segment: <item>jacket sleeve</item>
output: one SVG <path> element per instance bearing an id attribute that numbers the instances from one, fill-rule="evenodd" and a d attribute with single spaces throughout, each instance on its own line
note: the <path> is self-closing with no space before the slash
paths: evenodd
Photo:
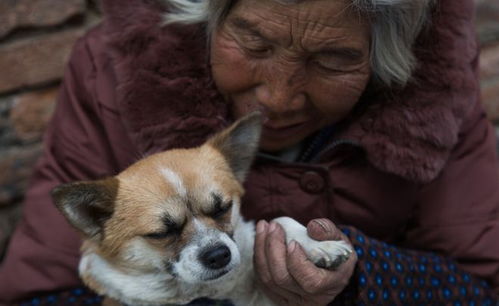
<path id="1" fill-rule="evenodd" d="M 404 246 L 413 249 L 430 249 L 435 252 L 445 254 L 456 261 L 459 267 L 487 280 L 499 294 L 499 170 L 496 149 L 496 136 L 482 109 L 478 102 L 473 112 L 461 130 L 459 142 L 451 154 L 446 166 L 438 178 L 428 185 L 424 186 L 417 201 L 418 204 L 405 238 Z"/>
<path id="2" fill-rule="evenodd" d="M 366 305 L 391 303 L 407 305 L 419 304 L 460 305 L 496 305 L 499 299 L 499 171 L 497 159 L 495 134 L 483 111 L 481 104 L 477 103 L 462 126 L 458 143 L 452 151 L 445 167 L 436 179 L 422 188 L 416 201 L 417 205 L 403 239 L 394 246 L 367 237 L 354 228 L 344 229 L 353 244 L 359 258 L 356 272 L 349 287 L 339 298 L 340 304 L 348 301 Z"/>
<path id="3" fill-rule="evenodd" d="M 470 109 L 460 126 L 457 144 L 452 150 L 444 168 L 436 179 L 423 187 L 415 203 L 417 204 L 409 225 L 402 245 L 409 249 L 430 250 L 453 259 L 460 268 L 486 280 L 499 294 L 499 170 L 497 156 L 497 141 L 495 132 L 486 117 L 479 99 L 479 92 L 478 88 L 460 97 L 450 95 L 442 98 L 451 99 L 456 105 L 460 105 L 459 100 L 467 101 Z M 474 33 L 472 15 L 461 13 L 467 8 L 474 10 L 473 0 L 440 0 L 441 14 L 454 14 L 452 21 L 460 29 L 460 33 Z M 478 59 L 465 57 L 465 52 L 459 52 L 460 45 L 474 51 L 477 47 L 472 40 L 476 35 L 458 36 L 454 32 L 454 36 L 438 36 L 441 40 L 452 39 L 452 43 L 448 42 L 449 48 L 456 51 L 452 60 L 470 64 L 462 66 L 470 71 L 456 71 L 463 74 L 472 73 L 478 78 Z M 451 8 L 454 3 L 455 13 Z"/>
<path id="4" fill-rule="evenodd" d="M 405 232 L 405 237 L 394 246 L 367 237 L 354 228 L 344 228 L 354 246 L 359 259 L 356 271 L 349 287 L 339 296 L 338 303 L 351 303 L 368 305 L 392 303 L 406 305 L 421 304 L 430 305 L 496 305 L 499 301 L 499 173 L 496 151 L 496 139 L 495 134 L 483 111 L 481 104 L 477 103 L 462 127 L 458 144 L 453 150 L 443 171 L 434 181 L 422 187 L 413 216 Z"/>
<path id="5" fill-rule="evenodd" d="M 50 192 L 56 185 L 70 181 L 94 179 L 115 173 L 111 150 L 92 92 L 95 79 L 95 66 L 84 37 L 76 43 L 66 70 L 53 117 L 44 137 L 44 152 L 34 171 L 30 185 L 25 197 L 23 217 L 12 238 L 0 271 L 0 304 L 7 303 L 27 297 L 34 292 L 51 291 L 80 284 L 77 272 L 80 241 L 79 235 L 66 221 L 52 203 Z"/>

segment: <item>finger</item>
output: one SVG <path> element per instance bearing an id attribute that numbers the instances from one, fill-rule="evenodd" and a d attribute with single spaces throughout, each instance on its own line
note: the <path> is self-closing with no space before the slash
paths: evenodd
<path id="1" fill-rule="evenodd" d="M 340 240 L 342 237 L 342 232 L 336 227 L 334 223 L 328 219 L 322 218 L 320 219 L 315 219 L 309 222 L 307 226 L 307 231 L 309 236 L 314 239 L 319 241 L 328 240 Z"/>
<path id="2" fill-rule="evenodd" d="M 266 251 L 267 262 L 274 284 L 281 289 L 282 289 L 293 292 L 299 291 L 299 287 L 290 274 L 288 268 L 286 261 L 287 255 L 287 249 L 284 231 L 280 225 L 276 223 L 270 223 L 268 236 L 267 238 L 265 251 Z M 285 291 L 281 293 L 286 295 Z"/>
<path id="3" fill-rule="evenodd" d="M 358 260 L 357 255 L 357 254 L 354 250 L 350 255 L 348 259 L 337 268 L 334 272 L 341 277 L 346 277 L 348 280 L 353 274 Z"/>
<path id="4" fill-rule="evenodd" d="M 262 220 L 257 223 L 256 230 L 254 250 L 254 265 L 257 275 L 260 279 L 262 283 L 267 285 L 272 282 L 272 277 L 269 270 L 266 257 L 265 250 L 265 242 L 267 237 L 268 227 L 268 222 Z"/>
<path id="5" fill-rule="evenodd" d="M 333 299 L 335 294 L 337 294 L 336 290 L 330 290 L 340 286 L 345 282 L 347 283 L 349 278 L 346 281 L 338 279 L 342 277 L 343 273 L 334 274 L 337 272 L 318 268 L 308 259 L 306 254 L 300 245 L 296 241 L 292 241 L 289 246 L 287 259 L 288 269 L 291 275 L 302 290 L 311 295 L 323 294 L 327 295 L 331 294 L 331 300 Z"/>
<path id="6" fill-rule="evenodd" d="M 266 291 L 273 292 L 275 299 L 281 302 L 296 299 L 296 296 L 287 291 L 276 286 L 272 278 L 270 271 L 265 249 L 267 248 L 266 242 L 269 238 L 268 230 L 269 226 L 268 223 L 262 220 L 263 221 L 258 222 L 256 230 L 254 252 L 254 264 L 256 272 L 257 277 L 262 286 Z M 284 305 L 288 305 L 287 301 Z"/>

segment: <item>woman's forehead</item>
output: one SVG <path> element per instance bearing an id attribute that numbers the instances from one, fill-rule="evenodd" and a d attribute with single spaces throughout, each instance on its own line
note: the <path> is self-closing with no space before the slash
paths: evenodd
<path id="1" fill-rule="evenodd" d="M 240 0 L 230 12 L 225 21 L 238 29 L 261 37 L 267 40 L 284 45 L 300 44 L 309 47 L 331 43 L 333 44 L 339 40 L 362 43 L 369 38 L 370 30 L 365 19 L 349 5 L 347 1 L 339 0 L 314 0 L 288 4 L 273 0 Z"/>

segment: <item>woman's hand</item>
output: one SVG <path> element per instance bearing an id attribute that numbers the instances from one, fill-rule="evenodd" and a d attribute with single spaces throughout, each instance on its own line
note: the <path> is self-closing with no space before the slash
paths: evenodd
<path id="1" fill-rule="evenodd" d="M 353 273 L 357 260 L 356 254 L 354 251 L 349 259 L 337 269 L 332 271 L 316 267 L 307 257 L 300 245 L 294 241 L 286 247 L 284 231 L 279 224 L 260 221 L 257 225 L 255 244 L 254 262 L 258 280 L 265 293 L 278 305 L 327 305 L 346 287 Z M 315 219 L 308 223 L 307 230 L 310 237 L 317 240 L 343 240 L 350 243 L 347 237 L 328 219 Z"/>

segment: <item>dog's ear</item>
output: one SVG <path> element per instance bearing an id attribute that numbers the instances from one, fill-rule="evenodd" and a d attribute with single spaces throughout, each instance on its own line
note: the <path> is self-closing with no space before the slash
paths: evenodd
<path id="1" fill-rule="evenodd" d="M 82 182 L 78 182 L 61 185 L 53 189 L 51 194 L 55 204 L 73 226 L 80 230 L 89 238 L 99 237 L 102 231 L 103 225 L 111 216 L 114 210 L 114 204 L 119 182 L 116 178 L 103 179 L 105 180 Z"/>
<path id="2" fill-rule="evenodd" d="M 222 153 L 237 178 L 240 182 L 243 182 L 258 149 L 262 126 L 262 117 L 260 113 L 256 112 L 242 118 L 223 131 L 213 136 L 207 143 L 210 144 Z"/>

